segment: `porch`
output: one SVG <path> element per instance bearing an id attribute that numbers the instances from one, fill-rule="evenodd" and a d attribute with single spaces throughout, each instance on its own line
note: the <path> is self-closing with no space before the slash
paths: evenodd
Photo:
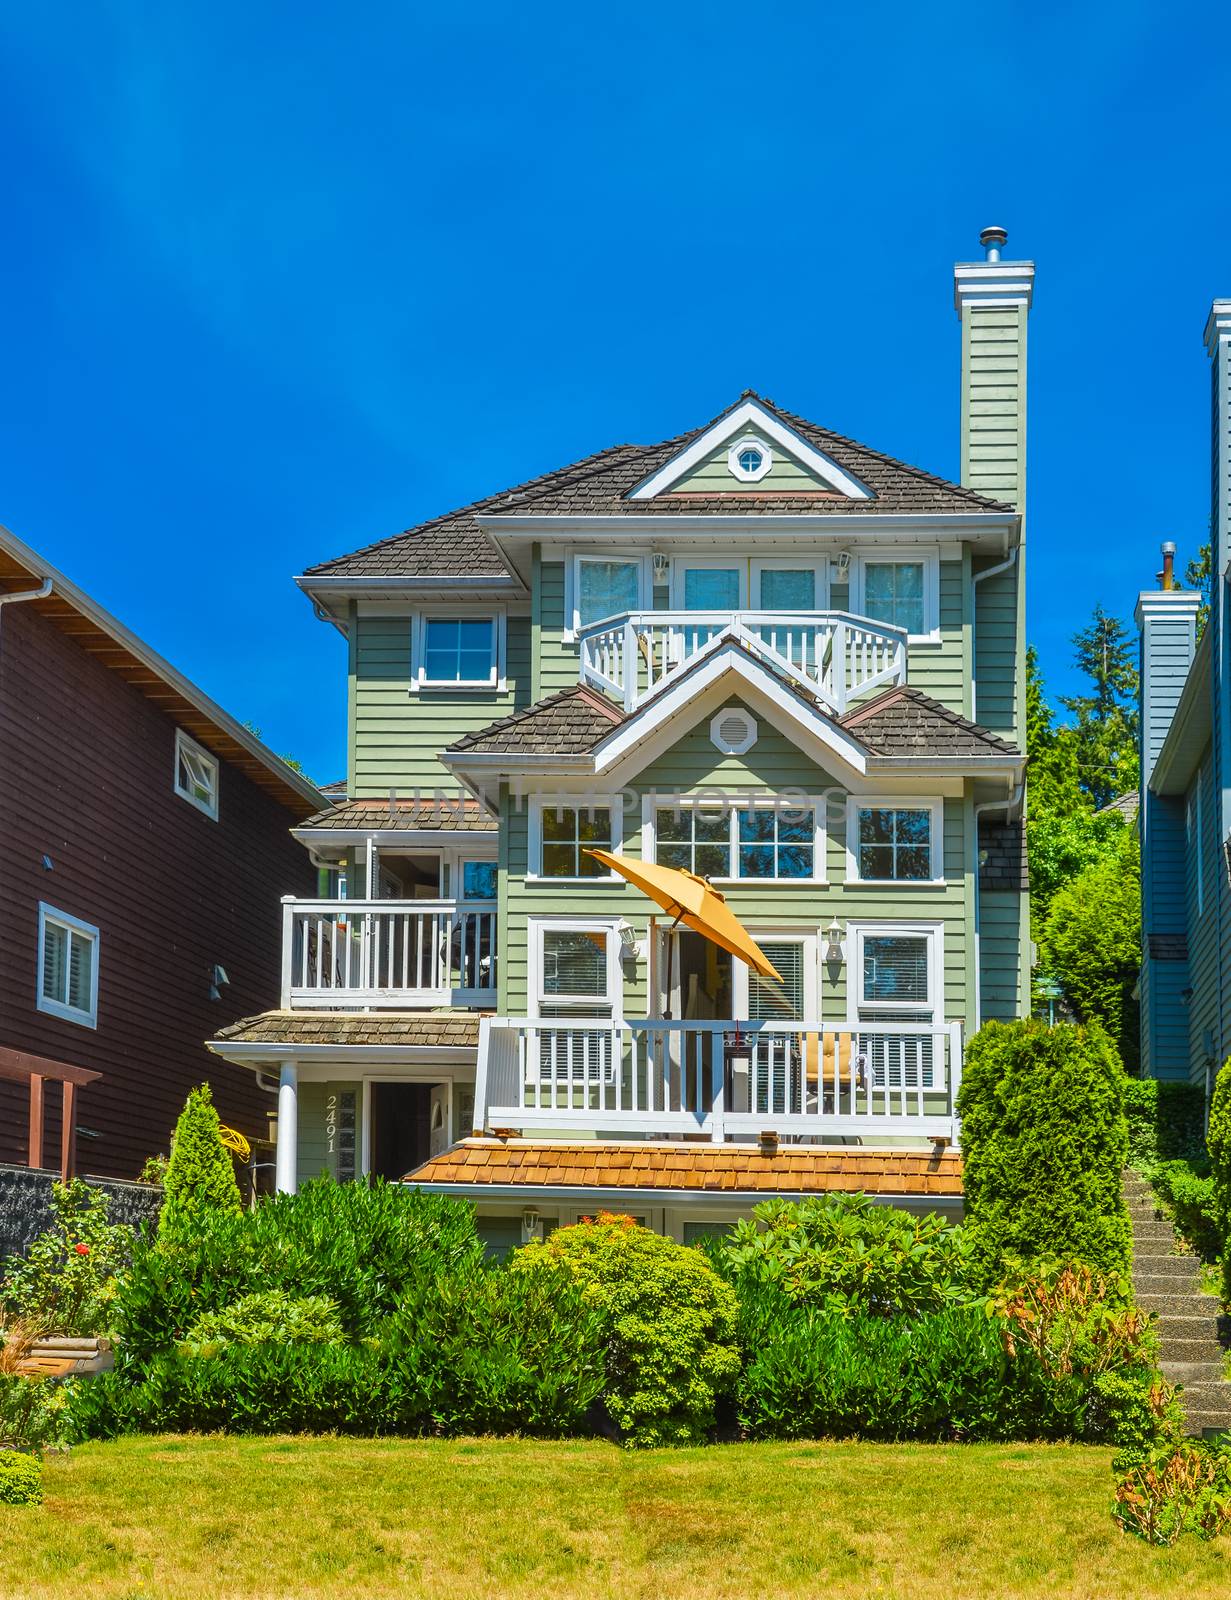
<path id="1" fill-rule="evenodd" d="M 841 611 L 712 611 L 633 611 L 584 626 L 579 635 L 581 681 L 615 698 L 630 712 L 690 666 L 720 638 L 734 639 L 840 714 L 857 697 L 874 689 L 906 682 L 907 638 L 906 630 Z"/>
<path id="2" fill-rule="evenodd" d="M 819 1021 L 536 1019 L 490 1016 L 481 1019 L 475 1100 L 475 1131 L 503 1130 L 708 1139 L 715 1142 L 755 1140 L 767 1134 L 795 1141 L 907 1139 L 958 1146 L 957 1092 L 961 1081 L 961 1024 L 886 1023 L 837 1025 Z"/>

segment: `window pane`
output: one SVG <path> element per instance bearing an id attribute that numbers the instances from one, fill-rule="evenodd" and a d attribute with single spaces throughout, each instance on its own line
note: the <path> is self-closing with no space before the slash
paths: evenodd
<path id="1" fill-rule="evenodd" d="M 556 930 L 545 930 L 543 934 L 543 994 L 607 998 L 606 934 Z"/>
<path id="2" fill-rule="evenodd" d="M 863 999 L 868 1002 L 892 1002 L 922 1005 L 928 1003 L 928 939 L 923 936 L 882 936 L 866 936 L 863 945 Z"/>
<path id="3" fill-rule="evenodd" d="M 637 611 L 639 603 L 639 564 L 634 561 L 602 561 L 582 560 L 579 564 L 578 593 L 578 608 L 581 625 L 625 612 Z"/>
<path id="4" fill-rule="evenodd" d="M 576 813 L 570 808 L 559 808 L 552 807 L 542 809 L 542 832 L 544 840 L 573 840 L 576 836 Z"/>
<path id="5" fill-rule="evenodd" d="M 890 844 L 893 840 L 893 811 L 881 809 L 861 809 L 859 815 L 859 833 L 861 842 L 868 844 Z"/>
<path id="6" fill-rule="evenodd" d="M 893 847 L 888 844 L 883 845 L 861 845 L 859 853 L 859 874 L 861 878 L 872 880 L 891 880 L 893 876 Z"/>
<path id="7" fill-rule="evenodd" d="M 603 808 L 597 808 L 591 811 L 582 811 L 579 815 L 578 825 L 579 831 L 578 836 L 581 841 L 589 845 L 610 847 L 612 831 L 610 810 Z"/>
<path id="8" fill-rule="evenodd" d="M 772 845 L 744 845 L 739 848 L 739 877 L 744 878 L 767 879 L 774 877 L 774 850 Z"/>
<path id="9" fill-rule="evenodd" d="M 782 976 L 783 984 L 749 971 L 749 1020 L 798 1020 L 804 1017 L 804 944 L 799 941 L 767 941 L 758 941 L 762 951 Z"/>
<path id="10" fill-rule="evenodd" d="M 930 845 L 931 813 L 925 809 L 912 809 L 895 812 L 898 844 Z"/>
<path id="11" fill-rule="evenodd" d="M 68 1005 L 87 1012 L 91 1009 L 91 992 L 94 949 L 92 940 L 77 933 L 69 935 L 69 950 Z"/>
<path id="12" fill-rule="evenodd" d="M 777 813 L 779 841 L 785 843 L 813 844 L 815 835 L 815 813 L 811 810 L 804 811 L 782 810 Z"/>
<path id="13" fill-rule="evenodd" d="M 738 609 L 740 602 L 740 569 L 688 568 L 684 574 L 684 608 L 691 610 L 715 610 L 722 611 Z"/>
<path id="14" fill-rule="evenodd" d="M 793 878 L 800 879 L 812 878 L 813 873 L 813 847 L 809 845 L 785 845 L 780 847 L 778 854 L 778 877 L 785 879 Z"/>
<path id="15" fill-rule="evenodd" d="M 483 682 L 490 678 L 492 665 L 490 651 L 486 649 L 480 652 L 469 650 L 460 651 L 458 662 L 458 681 Z"/>
<path id="16" fill-rule="evenodd" d="M 705 877 L 725 877 L 730 875 L 730 857 L 729 846 L 725 845 L 702 844 L 696 847 L 694 871 L 697 875 Z"/>
<path id="17" fill-rule="evenodd" d="M 924 632 L 923 622 L 924 567 L 922 563 L 908 562 L 901 563 L 873 562 L 866 564 L 864 571 L 864 610 L 869 617 L 903 627 L 912 633 Z"/>
<path id="18" fill-rule="evenodd" d="M 542 870 L 545 877 L 571 877 L 576 875 L 576 846 L 570 843 L 564 844 L 545 843 L 542 850 Z"/>
<path id="19" fill-rule="evenodd" d="M 930 849 L 913 845 L 899 848 L 897 855 L 897 879 L 902 880 L 927 881 L 931 876 Z"/>
<path id="20" fill-rule="evenodd" d="M 463 894 L 464 898 L 483 899 L 494 899 L 497 895 L 497 867 L 495 863 L 470 861 L 463 863 Z"/>
<path id="21" fill-rule="evenodd" d="M 661 841 L 683 841 L 691 838 L 691 818 L 689 812 L 661 809 L 656 811 L 655 825 L 657 838 Z"/>
<path id="22" fill-rule="evenodd" d="M 813 568 L 799 569 L 765 569 L 760 574 L 760 608 L 765 610 L 810 611 L 816 608 L 816 577 Z"/>
<path id="23" fill-rule="evenodd" d="M 660 841 L 656 851 L 656 859 L 659 864 L 679 870 L 692 870 L 691 850 L 689 844 L 667 843 Z"/>
<path id="24" fill-rule="evenodd" d="M 587 846 L 578 850 L 578 862 L 577 875 L 581 877 L 590 878 L 602 877 L 608 875 L 608 869 L 603 863 L 584 853 L 584 848 L 590 848 Z"/>
<path id="25" fill-rule="evenodd" d="M 739 813 L 738 821 L 740 842 L 773 842 L 775 831 L 775 815 L 772 809 L 765 807 L 753 807 Z"/>
<path id="26" fill-rule="evenodd" d="M 429 681 L 438 682 L 489 681 L 493 671 L 495 623 L 491 618 L 469 619 L 428 618 L 424 626 L 424 677 Z"/>
<path id="27" fill-rule="evenodd" d="M 67 996 L 67 930 L 48 921 L 44 925 L 43 952 L 43 979 L 42 992 L 45 999 L 65 1003 Z"/>
<path id="28" fill-rule="evenodd" d="M 722 841 L 725 845 L 730 839 L 730 816 L 724 812 L 704 811 L 697 810 L 692 813 L 695 827 L 695 836 L 698 841 Z"/>
<path id="29" fill-rule="evenodd" d="M 486 654 L 490 653 L 492 630 L 492 623 L 488 618 L 478 620 L 464 620 L 457 623 L 459 648 L 464 651 L 472 651 Z"/>

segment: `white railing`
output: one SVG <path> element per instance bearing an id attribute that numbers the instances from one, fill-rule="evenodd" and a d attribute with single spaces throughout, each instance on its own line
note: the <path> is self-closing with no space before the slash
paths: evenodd
<path id="1" fill-rule="evenodd" d="M 956 1098 L 961 1072 L 961 1024 L 773 1022 L 486 1018 L 481 1022 L 476 1091 L 476 1126 L 530 1130 L 584 1130 L 597 1134 L 707 1134 L 715 1140 L 753 1137 L 768 1130 L 784 1136 L 906 1136 L 957 1141 Z"/>
<path id="2" fill-rule="evenodd" d="M 282 1008 L 352 1007 L 359 1009 L 493 1003 L 496 989 L 496 905 L 492 902 L 303 899 L 283 898 Z"/>
<path id="3" fill-rule="evenodd" d="M 907 636 L 903 629 L 841 612 L 797 612 L 749 611 L 725 612 L 662 611 L 630 613 L 587 625 L 579 634 L 581 680 L 615 697 L 629 710 L 660 690 L 720 636 L 732 636 L 779 671 L 801 682 L 839 713 L 845 710 L 854 698 L 879 686 L 906 682 Z"/>

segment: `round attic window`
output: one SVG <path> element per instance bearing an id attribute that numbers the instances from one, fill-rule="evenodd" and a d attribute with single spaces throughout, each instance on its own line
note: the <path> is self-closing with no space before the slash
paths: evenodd
<path id="1" fill-rule="evenodd" d="M 728 450 L 728 471 L 742 482 L 758 482 L 769 472 L 773 459 L 772 451 L 765 441 L 755 436 L 748 436 L 736 441 Z"/>

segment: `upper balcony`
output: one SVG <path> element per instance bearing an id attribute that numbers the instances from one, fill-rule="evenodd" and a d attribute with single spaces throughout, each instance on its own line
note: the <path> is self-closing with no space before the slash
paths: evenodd
<path id="1" fill-rule="evenodd" d="M 721 637 L 733 638 L 841 715 L 856 698 L 876 688 L 905 683 L 907 668 L 907 632 L 903 629 L 844 612 L 688 611 L 637 611 L 607 618 L 584 627 L 579 634 L 581 680 L 617 699 L 630 712 L 682 673 Z"/>
<path id="2" fill-rule="evenodd" d="M 287 896 L 283 900 L 282 1009 L 403 1010 L 447 1006 L 493 1006 L 496 998 L 497 909 L 495 904 L 448 900 L 377 900 L 297 899 Z"/>

